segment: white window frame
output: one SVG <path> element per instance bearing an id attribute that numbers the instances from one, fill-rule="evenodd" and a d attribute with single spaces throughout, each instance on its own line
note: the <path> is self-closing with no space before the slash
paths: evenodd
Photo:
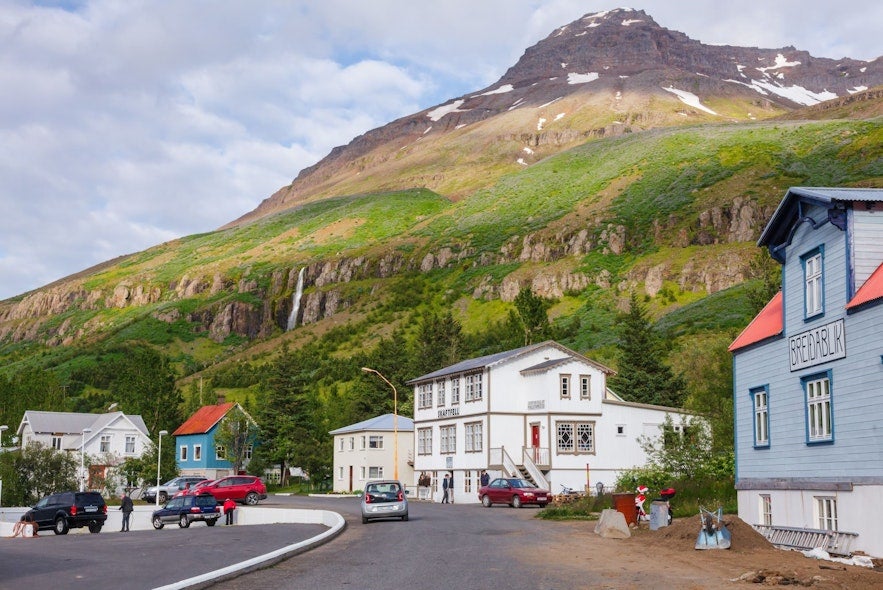
<path id="1" fill-rule="evenodd" d="M 435 382 L 436 392 L 436 407 L 444 407 L 446 402 L 445 398 L 446 398 L 445 384 L 445 380 L 440 380 Z"/>
<path id="2" fill-rule="evenodd" d="M 806 399 L 805 403 L 807 436 L 807 443 L 832 442 L 834 437 L 831 373 L 827 372 L 810 376 L 803 378 Z"/>
<path id="3" fill-rule="evenodd" d="M 591 380 L 589 375 L 580 375 L 579 379 L 580 389 L 580 399 L 585 400 L 591 400 Z"/>
<path id="4" fill-rule="evenodd" d="M 815 506 L 818 528 L 822 530 L 830 530 L 834 531 L 838 530 L 837 502 L 835 497 L 827 496 L 818 496 L 814 498 L 816 499 Z"/>
<path id="5" fill-rule="evenodd" d="M 383 466 L 369 466 L 368 471 L 368 475 L 369 479 L 384 479 L 383 470 Z"/>
<path id="6" fill-rule="evenodd" d="M 382 450 L 384 448 L 383 443 L 383 435 L 370 435 L 368 442 L 368 449 Z"/>
<path id="7" fill-rule="evenodd" d="M 243 457 L 246 461 L 250 461 L 251 460 L 253 455 L 254 445 L 252 444 L 247 444 L 244 450 Z"/>
<path id="8" fill-rule="evenodd" d="M 754 447 L 768 447 L 770 443 L 769 438 L 769 428 L 770 424 L 769 415 L 769 393 L 767 385 L 761 387 L 753 388 L 750 392 L 752 400 L 753 412 L 754 419 L 753 423 Z"/>
<path id="9" fill-rule="evenodd" d="M 465 452 L 470 453 L 483 452 L 483 423 L 480 421 L 464 424 L 465 436 Z"/>
<path id="10" fill-rule="evenodd" d="M 466 375 L 466 402 L 480 401 L 483 397 L 483 373 L 479 372 Z"/>
<path id="11" fill-rule="evenodd" d="M 215 449 L 216 460 L 226 460 L 226 449 L 224 445 L 218 444 L 216 442 Z"/>
<path id="12" fill-rule="evenodd" d="M 179 459 L 182 463 L 188 461 L 188 446 L 186 445 L 180 445 L 179 448 Z"/>
<path id="13" fill-rule="evenodd" d="M 340 437 L 339 440 L 339 451 L 344 451 L 345 441 L 344 443 L 345 438 L 344 437 Z"/>
<path id="14" fill-rule="evenodd" d="M 571 374 L 559 374 L 560 395 L 561 399 L 569 399 L 571 396 L 571 391 L 570 387 L 571 383 Z"/>
<path id="15" fill-rule="evenodd" d="M 202 455 L 201 451 L 202 449 L 202 445 L 200 444 L 195 444 L 193 445 L 194 449 L 193 458 L 194 461 L 198 461 L 202 460 Z"/>
<path id="16" fill-rule="evenodd" d="M 360 466 L 360 480 L 365 480 L 366 478 L 366 468 L 363 464 L 363 466 Z"/>
<path id="17" fill-rule="evenodd" d="M 418 409 L 426 409 L 432 407 L 432 383 L 418 385 L 418 390 L 417 394 L 418 402 Z"/>
<path id="18" fill-rule="evenodd" d="M 135 454 L 136 444 L 136 437 L 133 435 L 125 435 L 125 444 L 124 451 L 126 455 L 131 455 Z"/>
<path id="19" fill-rule="evenodd" d="M 456 425 L 445 425 L 439 427 L 440 433 L 440 454 L 452 454 L 456 453 Z"/>
<path id="20" fill-rule="evenodd" d="M 360 450 L 365 450 L 366 448 L 366 438 L 363 434 L 360 438 Z"/>
<path id="21" fill-rule="evenodd" d="M 823 249 L 821 246 L 802 257 L 803 268 L 804 272 L 805 318 L 815 317 L 824 313 L 824 255 Z"/>
<path id="22" fill-rule="evenodd" d="M 111 435 L 105 434 L 106 435 L 101 435 L 100 439 L 99 448 L 99 452 L 104 453 L 109 453 L 111 449 L 111 445 L 112 439 Z"/>
<path id="23" fill-rule="evenodd" d="M 591 421 L 584 422 L 568 421 L 560 421 L 556 423 L 556 452 L 559 454 L 570 454 L 575 455 L 596 453 L 596 433 L 595 422 Z"/>
<path id="24" fill-rule="evenodd" d="M 759 507 L 760 523 L 766 526 L 772 526 L 772 507 L 771 496 L 768 494 L 759 494 Z"/>
<path id="25" fill-rule="evenodd" d="M 418 455 L 432 455 L 432 427 L 420 428 L 417 431 L 417 437 Z"/>
<path id="26" fill-rule="evenodd" d="M 61 436 L 53 435 L 51 438 L 51 448 L 55 450 L 62 450 L 62 445 L 63 437 Z"/>
<path id="27" fill-rule="evenodd" d="M 460 402 L 460 381 L 459 377 L 455 377 L 451 379 L 451 405 L 458 405 Z"/>
<path id="28" fill-rule="evenodd" d="M 343 466 L 339 466 L 338 469 L 338 480 L 343 480 L 344 478 L 344 468 Z"/>
<path id="29" fill-rule="evenodd" d="M 351 451 L 355 450 L 355 437 L 349 437 L 349 450 Z"/>

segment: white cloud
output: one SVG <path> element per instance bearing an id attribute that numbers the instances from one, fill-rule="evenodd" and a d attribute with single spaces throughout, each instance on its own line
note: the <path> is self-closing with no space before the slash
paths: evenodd
<path id="1" fill-rule="evenodd" d="M 65 2 L 6 0 L 0 8 L 0 163 L 0 299 L 15 295 L 121 254 L 138 251 L 174 237 L 213 229 L 247 212 L 333 148 L 374 127 L 492 85 L 531 45 L 586 13 L 611 8 L 591 0 L 447 0 L 443 10 L 425 0 L 289 0 L 235 0 L 207 5 L 189 0 L 84 0 Z M 794 45 L 817 56 L 871 58 L 881 53 L 877 23 L 883 22 L 881 3 L 862 0 L 843 5 L 785 0 L 774 3 L 751 0 L 732 7 L 702 0 L 646 0 L 642 8 L 661 25 L 705 42 L 772 47 Z"/>

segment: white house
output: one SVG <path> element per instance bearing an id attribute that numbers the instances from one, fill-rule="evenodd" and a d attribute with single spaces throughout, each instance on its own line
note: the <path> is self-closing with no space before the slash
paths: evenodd
<path id="1" fill-rule="evenodd" d="M 333 472 L 333 491 L 344 492 L 364 489 L 364 483 L 373 479 L 399 479 L 406 487 L 414 481 L 413 455 L 414 443 L 414 432 L 413 421 L 409 418 L 392 414 L 386 414 L 334 430 L 329 433 L 334 437 Z"/>
<path id="2" fill-rule="evenodd" d="M 138 458 L 152 445 L 146 425 L 140 415 L 127 415 L 122 412 L 111 412 L 99 414 L 38 411 L 26 411 L 16 433 L 22 446 L 34 441 L 55 449 L 83 454 L 89 458 L 90 465 L 86 487 L 96 486 L 107 478 L 112 467 L 118 465 L 128 458 Z M 81 480 L 86 476 L 80 473 Z"/>
<path id="3" fill-rule="evenodd" d="M 611 487 L 620 471 L 644 465 L 647 459 L 638 441 L 642 435 L 659 436 L 667 414 L 679 425 L 683 410 L 624 401 L 606 388 L 606 379 L 613 371 L 555 342 L 549 341 L 465 361 L 410 380 L 414 387 L 416 452 L 414 472 L 428 471 L 433 477 L 433 495 L 439 497 L 438 480 L 446 473 L 453 474 L 455 502 L 477 503 L 480 473 L 523 477 L 557 494 L 562 486 L 590 490 L 600 483 Z"/>
<path id="4" fill-rule="evenodd" d="M 782 289 L 730 346 L 734 361 L 734 388 L 736 472 L 739 517 L 767 534 L 787 528 L 827 531 L 828 548 L 839 554 L 858 549 L 875 556 L 883 556 L 883 514 L 876 509 L 883 495 L 883 444 L 880 437 L 883 418 L 880 384 L 883 379 L 883 304 L 883 189 L 802 188 L 790 188 L 758 240 L 782 266 Z M 822 536 L 806 533 L 818 543 Z"/>

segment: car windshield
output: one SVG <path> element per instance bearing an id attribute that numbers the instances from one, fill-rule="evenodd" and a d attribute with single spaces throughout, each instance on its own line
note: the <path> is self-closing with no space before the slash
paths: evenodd
<path id="1" fill-rule="evenodd" d="M 509 481 L 510 485 L 514 488 L 531 488 L 535 487 L 527 481 L 522 479 L 510 479 Z"/>

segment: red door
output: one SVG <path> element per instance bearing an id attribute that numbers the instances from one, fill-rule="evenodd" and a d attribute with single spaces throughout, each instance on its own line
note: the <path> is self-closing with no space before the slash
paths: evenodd
<path id="1" fill-rule="evenodd" d="M 535 463 L 538 459 L 539 450 L 540 444 L 540 426 L 537 424 L 531 424 L 531 445 L 533 449 L 533 459 Z"/>

